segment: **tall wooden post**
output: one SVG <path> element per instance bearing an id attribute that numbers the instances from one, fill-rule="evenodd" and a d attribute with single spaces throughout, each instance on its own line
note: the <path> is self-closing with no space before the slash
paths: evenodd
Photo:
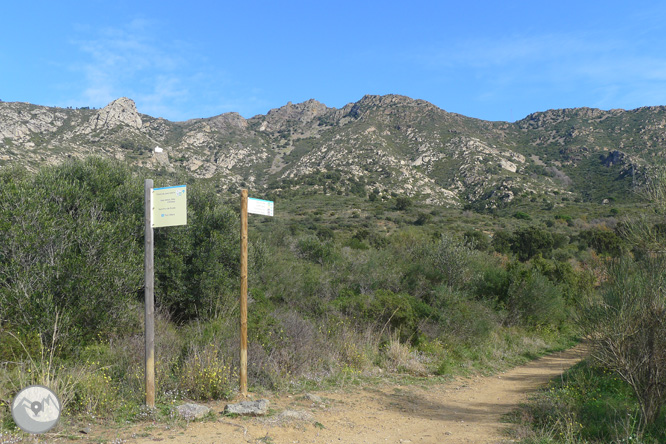
<path id="1" fill-rule="evenodd" d="M 154 235 L 152 225 L 152 195 L 153 181 L 150 179 L 145 179 L 145 246 L 144 257 L 145 279 L 145 375 L 146 397 L 146 405 L 150 408 L 155 408 L 155 364 L 154 341 Z"/>
<path id="2" fill-rule="evenodd" d="M 240 259 L 241 263 L 240 302 L 240 391 L 243 396 L 247 396 L 247 307 L 248 275 L 248 214 L 247 210 L 248 206 L 248 191 L 244 188 L 241 192 L 241 250 Z"/>

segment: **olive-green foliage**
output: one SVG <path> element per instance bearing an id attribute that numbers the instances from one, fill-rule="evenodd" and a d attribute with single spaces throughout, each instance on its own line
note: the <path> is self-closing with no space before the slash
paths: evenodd
<path id="1" fill-rule="evenodd" d="M 413 203 L 411 199 L 408 197 L 404 196 L 400 196 L 396 198 L 395 205 L 395 209 L 399 211 L 404 211 L 411 207 Z"/>
<path id="2" fill-rule="evenodd" d="M 512 281 L 508 291 L 508 297 L 506 301 L 506 307 L 508 311 L 508 320 L 513 323 L 520 323 L 530 326 L 554 326 L 559 327 L 565 319 L 567 313 L 561 290 L 552 282 L 535 268 L 528 269 L 517 266 L 512 272 Z"/>
<path id="3" fill-rule="evenodd" d="M 143 179 L 119 162 L 90 158 L 84 161 L 71 161 L 59 166 L 47 167 L 32 175 L 13 170 L 0 171 L 0 317 L 3 327 L 18 333 L 38 331 L 50 338 L 53 334 L 57 316 L 60 343 L 72 349 L 102 333 L 136 330 L 140 325 L 143 278 L 144 212 Z M 189 226 L 156 229 L 156 299 L 177 321 L 214 314 L 224 302 L 224 297 L 237 282 L 237 223 L 233 214 L 220 203 L 211 187 L 194 183 L 189 194 Z"/>
<path id="4" fill-rule="evenodd" d="M 196 182 L 188 188 L 188 225 L 155 229 L 155 256 L 156 302 L 165 307 L 176 321 L 181 322 L 201 318 L 212 318 L 232 306 L 237 294 L 234 290 L 239 284 L 239 259 L 240 253 L 238 236 L 239 230 L 238 217 L 228 208 L 223 206 L 212 187 Z M 253 260 L 260 260 L 261 252 L 254 251 Z"/>
<path id="5" fill-rule="evenodd" d="M 520 212 L 516 212 L 513 217 L 520 220 L 530 220 L 532 219 L 530 215 L 524 212 L 518 211 Z"/>
<path id="6" fill-rule="evenodd" d="M 419 318 L 425 318 L 433 309 L 405 293 L 395 293 L 389 290 L 378 290 L 371 294 L 360 294 L 350 291 L 343 291 L 339 297 L 332 301 L 332 305 L 350 317 L 363 319 L 367 322 L 375 324 L 378 328 L 385 329 L 389 326 L 391 331 L 399 332 L 402 339 L 414 338 L 414 334 L 417 330 L 417 322 Z"/>
<path id="7" fill-rule="evenodd" d="M 548 231 L 535 226 L 531 226 L 526 228 L 517 230 L 513 234 L 513 239 L 511 249 L 521 261 L 526 261 L 539 254 L 545 257 L 549 257 L 552 251 L 554 244 L 553 235 Z"/>
<path id="8" fill-rule="evenodd" d="M 69 162 L 61 166 L 45 168 L 35 175 L 18 175 L 13 171 L 1 172 L 0 208 L 0 319 L 17 332 L 38 331 L 52 335 L 57 315 L 59 319 L 60 336 L 64 343 L 73 344 L 78 340 L 92 337 L 96 331 L 128 328 L 137 320 L 134 301 L 142 279 L 142 258 L 137 249 L 137 237 L 141 235 L 141 184 L 133 180 L 129 170 L 113 162 L 91 159 L 84 162 Z"/>
<path id="9" fill-rule="evenodd" d="M 467 230 L 464 234 L 464 239 L 466 244 L 475 249 L 481 251 L 487 251 L 490 247 L 490 239 L 488 235 L 478 230 Z"/>
<path id="10" fill-rule="evenodd" d="M 503 230 L 499 230 L 494 233 L 491 243 L 493 249 L 499 253 L 506 254 L 511 253 L 511 246 L 513 238 L 512 234 Z"/>
<path id="11" fill-rule="evenodd" d="M 538 258 L 531 263 L 512 262 L 506 267 L 488 267 L 476 282 L 475 292 L 478 297 L 493 303 L 496 309 L 504 314 L 506 323 L 513 325 L 522 325 L 528 327 L 561 327 L 569 313 L 568 302 L 573 305 L 576 299 L 575 295 L 591 291 L 591 283 L 588 275 L 584 272 L 575 272 L 568 264 Z"/>
<path id="12" fill-rule="evenodd" d="M 427 259 L 432 265 L 435 271 L 439 276 L 439 281 L 453 288 L 461 288 L 472 280 L 475 271 L 472 265 L 477 253 L 461 239 L 447 234 L 445 234 L 428 249 Z"/>
<path id="13" fill-rule="evenodd" d="M 580 247 L 588 247 L 592 248 L 599 253 L 616 257 L 622 255 L 624 248 L 624 243 L 621 237 L 614 231 L 604 227 L 605 228 L 593 228 L 586 230 L 580 232 L 578 237 Z"/>
<path id="14" fill-rule="evenodd" d="M 470 345 L 486 340 L 491 332 L 499 326 L 500 315 L 492 310 L 491 306 L 483 301 L 474 299 L 471 295 L 458 291 L 454 291 L 448 287 L 438 287 L 435 298 L 438 311 L 438 315 L 435 319 L 438 327 L 442 332 L 442 337 L 446 342 Z"/>
<path id="15" fill-rule="evenodd" d="M 334 260 L 334 249 L 333 245 L 330 241 L 326 240 L 323 241 L 316 237 L 308 236 L 298 240 L 298 251 L 302 257 L 310 261 L 320 264 Z"/>

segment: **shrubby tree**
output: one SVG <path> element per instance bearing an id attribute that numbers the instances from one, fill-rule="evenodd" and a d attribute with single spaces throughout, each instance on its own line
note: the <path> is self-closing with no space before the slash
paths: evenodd
<path id="1" fill-rule="evenodd" d="M 599 253 L 617 257 L 623 253 L 624 244 L 622 239 L 612 230 L 605 228 L 592 228 L 592 229 L 581 231 L 579 235 L 579 241 L 583 246 L 587 246 L 592 248 Z"/>
<path id="2" fill-rule="evenodd" d="M 537 269 L 533 267 L 523 267 L 518 265 L 511 270 L 511 283 L 508 289 L 506 301 L 506 308 L 508 312 L 508 319 L 510 323 L 521 324 L 532 327 L 545 326 L 554 326 L 559 327 L 565 319 L 566 315 L 565 302 L 560 288 L 552 282 Z"/>
<path id="3" fill-rule="evenodd" d="M 518 230 L 514 233 L 511 249 L 521 261 L 526 261 L 540 254 L 545 257 L 549 256 L 552 252 L 554 241 L 550 232 L 535 226 L 531 226 L 526 228 Z"/>
<path id="4" fill-rule="evenodd" d="M 143 288 L 144 203 L 143 178 L 124 164 L 115 161 L 90 158 L 84 161 L 71 161 L 59 166 L 46 167 L 33 175 L 14 169 L 0 171 L 0 327 L 16 333 L 43 332 L 49 343 L 57 320 L 61 343 L 73 346 L 93 339 L 99 334 L 138 329 L 141 325 Z M 211 186 L 193 183 L 189 194 L 189 225 L 156 230 L 156 302 L 179 321 L 215 315 L 223 305 L 232 306 L 225 298 L 238 282 L 238 243 L 237 217 L 222 205 Z"/>
<path id="5" fill-rule="evenodd" d="M 666 401 L 666 261 L 664 244 L 653 232 L 653 223 L 643 216 L 631 221 L 624 222 L 622 230 L 624 237 L 637 252 L 642 252 L 637 259 L 625 256 L 610 263 L 607 280 L 598 298 L 591 298 L 583 305 L 579 321 L 584 332 L 592 338 L 593 355 L 596 360 L 615 372 L 631 386 L 639 402 L 641 413 L 641 430 L 657 420 Z M 653 203 L 652 208 L 663 217 L 666 213 L 666 175 L 663 170 L 655 175 L 643 191 L 643 196 Z"/>
<path id="6" fill-rule="evenodd" d="M 117 163 L 90 158 L 84 162 L 70 162 L 57 167 L 48 167 L 33 176 L 11 170 L 1 173 L 0 202 L 0 321 L 4 327 L 17 332 L 38 331 L 52 334 L 57 316 L 61 338 L 71 342 L 92 337 L 95 332 L 127 328 L 137 320 L 135 296 L 141 287 L 142 275 L 142 256 L 137 247 L 137 238 L 142 232 L 141 186 L 132 180 L 132 172 Z"/>
<path id="7" fill-rule="evenodd" d="M 609 269 L 609 279 L 598 299 L 593 299 L 587 303 L 581 313 L 580 322 L 586 334 L 593 340 L 593 357 L 599 362 L 616 373 L 631 386 L 637 397 L 641 411 L 641 426 L 643 427 L 654 422 L 660 415 L 661 408 L 666 401 L 666 261 L 662 258 L 653 257 L 637 263 L 628 258 L 614 262 Z"/>
<path id="8" fill-rule="evenodd" d="M 239 281 L 239 224 L 237 215 L 221 203 L 212 186 L 199 183 L 188 185 L 188 225 L 155 229 L 155 253 L 156 303 L 164 307 L 176 322 L 183 322 L 198 318 L 211 318 L 231 309 Z M 253 258 L 258 259 L 254 253 Z"/>
<path id="9" fill-rule="evenodd" d="M 471 281 L 473 277 L 474 271 L 471 265 L 475 251 L 467 245 L 461 240 L 450 235 L 442 235 L 440 239 L 436 242 L 430 251 L 428 259 L 430 260 L 435 270 L 441 276 L 441 281 L 450 287 L 455 288 L 460 288 Z"/>
<path id="10" fill-rule="evenodd" d="M 464 239 L 466 244 L 475 249 L 481 251 L 487 251 L 490 247 L 490 239 L 486 234 L 481 231 L 477 230 L 467 230 L 464 234 Z"/>
<path id="11" fill-rule="evenodd" d="M 405 196 L 401 196 L 396 198 L 395 206 L 396 210 L 401 211 L 407 210 L 408 208 L 412 206 L 412 202 L 410 198 Z"/>
<path id="12" fill-rule="evenodd" d="M 513 239 L 512 234 L 506 231 L 502 230 L 497 230 L 494 234 L 492 238 L 491 244 L 494 250 L 498 252 L 498 253 L 507 254 L 511 252 L 511 246 Z"/>

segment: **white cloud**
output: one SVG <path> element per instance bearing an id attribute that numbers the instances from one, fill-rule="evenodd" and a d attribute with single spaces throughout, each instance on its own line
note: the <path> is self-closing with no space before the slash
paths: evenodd
<path id="1" fill-rule="evenodd" d="M 144 20 L 136 20 L 123 27 L 94 30 L 88 29 L 88 38 L 73 42 L 85 56 L 84 61 L 72 68 L 83 74 L 84 81 L 81 92 L 82 100 L 96 107 L 103 106 L 121 96 L 129 96 L 145 107 L 139 111 L 149 114 L 157 110 L 170 114 L 170 102 L 176 99 L 185 100 L 189 94 L 183 78 L 188 66 L 187 55 L 176 45 L 154 37 L 156 25 Z"/>

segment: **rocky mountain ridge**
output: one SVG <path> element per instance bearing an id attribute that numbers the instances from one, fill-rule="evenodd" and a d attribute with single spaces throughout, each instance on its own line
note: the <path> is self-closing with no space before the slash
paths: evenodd
<path id="1" fill-rule="evenodd" d="M 445 111 L 427 102 L 397 95 L 366 96 L 337 110 L 314 100 L 286 105 L 246 120 L 236 112 L 182 122 L 173 122 L 139 113 L 133 100 L 121 97 L 100 110 L 51 108 L 24 103 L 0 102 L 0 166 L 20 164 L 32 169 L 72 157 L 95 155 L 112 157 L 151 168 L 179 169 L 197 177 L 214 178 L 226 188 L 246 187 L 262 193 L 286 194 L 302 192 L 351 193 L 377 198 L 404 194 L 437 205 L 475 205 L 484 209 L 509 204 L 516 196 L 565 195 L 575 198 L 597 200 L 624 195 L 650 165 L 664 164 L 666 151 L 666 107 L 648 107 L 630 111 L 583 108 L 536 112 L 514 123 L 484 121 Z M 599 180 L 599 186 L 590 188 L 590 179 Z"/>

